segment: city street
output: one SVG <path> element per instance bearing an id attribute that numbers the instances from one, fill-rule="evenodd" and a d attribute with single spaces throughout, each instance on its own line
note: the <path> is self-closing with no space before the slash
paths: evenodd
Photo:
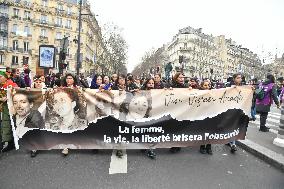
<path id="1" fill-rule="evenodd" d="M 142 188 L 172 188 L 176 187 L 183 188 L 254 188 L 258 189 L 265 188 L 282 189 L 284 184 L 284 173 L 243 150 L 239 149 L 236 154 L 231 154 L 228 146 L 222 145 L 214 145 L 213 150 L 214 155 L 203 155 L 198 152 L 198 148 L 189 148 L 183 149 L 179 154 L 171 154 L 165 149 L 156 150 L 158 155 L 156 160 L 151 160 L 138 150 L 127 151 L 127 174 L 109 174 L 111 155 L 111 150 L 102 151 L 98 154 L 94 154 L 90 151 L 71 151 L 70 155 L 66 158 L 62 157 L 60 151 L 54 151 L 42 152 L 35 158 L 30 158 L 30 153 L 23 151 L 12 151 L 5 154 L 1 154 L 0 161 L 0 177 L 1 189 L 30 188 L 28 189 L 49 188 L 73 188 L 77 189 L 82 188 Z"/>

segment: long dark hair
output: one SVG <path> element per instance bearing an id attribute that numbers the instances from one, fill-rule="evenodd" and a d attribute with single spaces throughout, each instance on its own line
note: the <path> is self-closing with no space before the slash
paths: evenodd
<path id="1" fill-rule="evenodd" d="M 117 80 L 115 82 L 115 86 L 119 87 L 118 86 L 119 82 L 119 78 L 121 77 L 125 79 L 125 84 L 127 87 L 127 80 L 125 75 L 124 74 L 120 74 L 119 76 L 118 74 Z"/>
<path id="2" fill-rule="evenodd" d="M 76 87 L 78 84 L 77 78 L 72 74 L 71 73 L 67 73 L 63 78 L 62 82 L 62 86 L 65 87 L 67 87 L 67 83 L 66 80 L 68 76 L 71 76 L 73 78 L 74 82 L 73 86 Z"/>
<path id="3" fill-rule="evenodd" d="M 272 74 L 268 74 L 267 77 L 268 82 L 271 83 L 275 83 L 275 78 Z"/>
<path id="4" fill-rule="evenodd" d="M 142 87 L 141 86 L 141 90 L 149 90 L 149 88 L 147 86 L 148 82 L 151 80 L 155 81 L 154 80 L 153 78 L 148 78 L 144 83 Z M 154 88 L 153 87 L 153 89 L 154 89 Z"/>
<path id="5" fill-rule="evenodd" d="M 94 76 L 91 82 L 91 87 L 89 88 L 94 89 L 95 89 L 99 87 L 97 84 L 97 78 L 100 77 L 102 78 L 102 83 L 103 81 L 103 76 L 101 75 L 94 75 Z"/>

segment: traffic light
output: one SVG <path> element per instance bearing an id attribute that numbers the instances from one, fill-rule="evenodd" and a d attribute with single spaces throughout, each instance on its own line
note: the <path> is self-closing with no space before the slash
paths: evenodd
<path id="1" fill-rule="evenodd" d="M 60 55 L 60 60 L 64 61 L 65 59 L 66 61 L 66 53 L 63 51 L 61 51 L 59 57 Z"/>
<path id="2" fill-rule="evenodd" d="M 62 69 L 62 70 L 67 68 L 68 64 L 62 63 L 60 63 L 60 69 Z"/>
<path id="3" fill-rule="evenodd" d="M 182 55 L 180 55 L 179 58 L 179 63 L 183 63 L 184 56 Z"/>

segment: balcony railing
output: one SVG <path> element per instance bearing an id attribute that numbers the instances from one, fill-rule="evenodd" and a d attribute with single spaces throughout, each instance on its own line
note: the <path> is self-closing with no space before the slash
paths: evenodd
<path id="1" fill-rule="evenodd" d="M 50 27 L 54 27 L 54 26 L 53 22 L 52 22 L 45 20 L 37 19 L 33 19 L 32 21 L 33 23 L 45 26 Z"/>
<path id="2" fill-rule="evenodd" d="M 63 24 L 59 24 L 57 23 L 53 25 L 56 27 L 58 27 L 63 28 Z"/>
<path id="3" fill-rule="evenodd" d="M 21 20 L 21 17 L 17 15 L 14 15 L 10 18 L 15 19 Z"/>
<path id="4" fill-rule="evenodd" d="M 9 18 L 8 13 L 0 13 L 0 18 Z"/>
<path id="5" fill-rule="evenodd" d="M 71 26 L 65 26 L 65 28 L 69 29 L 73 29 L 72 28 Z"/>
<path id="6" fill-rule="evenodd" d="M 9 49 L 8 48 L 7 46 L 0 46 L 0 50 L 3 51 L 7 50 L 6 51 Z"/>
<path id="7" fill-rule="evenodd" d="M 27 17 L 23 18 L 23 21 L 31 21 L 32 20 L 31 17 Z"/>

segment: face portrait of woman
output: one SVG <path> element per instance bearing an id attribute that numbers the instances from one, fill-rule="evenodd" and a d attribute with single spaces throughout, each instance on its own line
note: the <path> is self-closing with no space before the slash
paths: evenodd
<path id="1" fill-rule="evenodd" d="M 134 95 L 134 98 L 130 101 L 128 109 L 129 109 L 129 114 L 133 116 L 131 117 L 139 118 L 143 118 L 145 116 L 149 106 L 147 99 L 145 96 L 141 96 L 135 97 Z"/>
<path id="2" fill-rule="evenodd" d="M 102 77 L 100 76 L 98 76 L 96 80 L 96 84 L 99 85 L 103 84 L 102 83 Z"/>
<path id="3" fill-rule="evenodd" d="M 180 74 L 177 79 L 177 82 L 181 84 L 184 84 L 184 75 L 182 74 Z"/>
<path id="4" fill-rule="evenodd" d="M 159 74 L 156 74 L 154 77 L 155 83 L 159 83 L 161 80 L 161 78 Z"/>
<path id="5" fill-rule="evenodd" d="M 41 89 L 42 87 L 42 81 L 40 79 L 36 79 L 38 80 L 34 81 L 34 88 Z"/>
<path id="6" fill-rule="evenodd" d="M 41 81 L 44 82 L 45 82 L 45 77 L 42 75 L 40 78 Z"/>
<path id="7" fill-rule="evenodd" d="M 110 80 L 108 76 L 104 76 L 104 84 L 109 84 L 110 82 Z"/>
<path id="8" fill-rule="evenodd" d="M 72 103 L 72 100 L 67 93 L 63 92 L 59 92 L 54 94 L 54 102 L 53 106 L 54 110 L 59 116 L 64 117 L 68 115 L 70 115 L 74 114 L 74 109 L 76 105 L 76 103 L 74 100 Z"/>
<path id="9" fill-rule="evenodd" d="M 209 82 L 208 81 L 204 81 L 202 84 L 201 88 L 204 90 L 209 90 L 210 88 L 211 87 Z"/>
<path id="10" fill-rule="evenodd" d="M 119 77 L 118 84 L 121 85 L 125 85 L 125 78 L 124 78 L 120 76 Z"/>
<path id="11" fill-rule="evenodd" d="M 147 89 L 154 89 L 154 80 L 152 79 L 150 79 L 147 83 L 146 85 Z"/>
<path id="12" fill-rule="evenodd" d="M 241 85 L 242 81 L 242 75 L 237 75 L 234 80 L 235 84 L 237 85 Z"/>
<path id="13" fill-rule="evenodd" d="M 69 75 L 69 76 L 66 77 L 66 80 L 67 86 L 73 86 L 75 81 L 74 82 L 74 78 L 73 77 Z"/>

